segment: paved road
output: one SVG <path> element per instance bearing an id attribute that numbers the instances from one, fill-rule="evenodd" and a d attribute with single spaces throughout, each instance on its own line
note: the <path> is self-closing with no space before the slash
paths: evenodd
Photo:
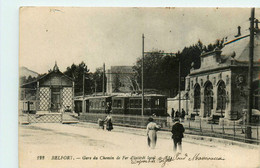
<path id="1" fill-rule="evenodd" d="M 163 133 L 158 133 L 158 142 L 155 150 L 149 149 L 146 144 L 145 130 L 127 129 L 120 127 L 115 127 L 112 132 L 105 131 L 97 128 L 95 124 L 84 124 L 68 125 L 56 123 L 41 124 L 37 124 L 22 125 L 18 128 L 20 133 L 19 140 L 20 168 L 63 168 L 104 167 L 149 167 L 153 168 L 164 167 L 190 167 L 194 168 L 199 167 L 234 167 L 238 168 L 255 167 L 260 167 L 259 159 L 260 155 L 259 149 L 250 149 L 217 143 L 195 140 L 184 139 L 183 146 L 183 152 L 179 155 L 172 152 L 172 140 Z M 204 160 L 206 159 L 219 159 L 217 160 Z"/>

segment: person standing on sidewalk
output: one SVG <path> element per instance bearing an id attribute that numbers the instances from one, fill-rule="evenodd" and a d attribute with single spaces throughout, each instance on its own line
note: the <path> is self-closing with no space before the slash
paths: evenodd
<path id="1" fill-rule="evenodd" d="M 179 119 L 177 118 L 175 118 L 174 121 L 174 125 L 172 127 L 172 131 L 171 131 L 172 133 L 173 145 L 174 143 L 173 147 L 173 151 L 176 152 L 177 148 L 177 144 L 178 146 L 180 154 L 182 151 L 182 138 L 184 137 L 183 134 L 185 130 L 182 124 L 181 124 Z"/>
<path id="2" fill-rule="evenodd" d="M 104 121 L 106 122 L 106 128 L 109 132 L 110 131 L 113 129 L 112 118 L 109 114 Z"/>
<path id="3" fill-rule="evenodd" d="M 153 118 L 150 117 L 148 120 L 149 124 L 148 122 L 147 129 L 147 134 L 148 146 L 152 148 L 153 149 L 155 148 L 157 139 L 157 132 L 160 128 L 160 126 L 159 126 L 155 123 Z"/>
<path id="4" fill-rule="evenodd" d="M 175 111 L 173 107 L 172 109 L 171 112 L 171 116 L 173 120 L 175 116 Z"/>

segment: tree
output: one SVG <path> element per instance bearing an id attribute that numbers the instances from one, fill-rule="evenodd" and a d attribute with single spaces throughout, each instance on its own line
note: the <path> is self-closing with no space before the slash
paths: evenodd
<path id="1" fill-rule="evenodd" d="M 103 76 L 104 74 L 103 69 L 101 66 L 99 69 L 98 67 L 94 73 L 90 73 L 91 87 L 92 92 L 95 92 L 95 90 L 98 92 L 102 92 L 103 90 Z M 105 76 L 105 79 L 104 84 L 105 82 L 104 92 L 106 92 L 106 82 L 107 78 Z"/>
<path id="2" fill-rule="evenodd" d="M 190 68 L 196 69 L 200 68 L 200 56 L 203 51 L 208 52 L 213 51 L 217 46 L 219 49 L 223 48 L 224 39 L 220 40 L 216 40 L 215 44 L 210 44 L 206 46 L 199 40 L 197 43 L 188 47 L 184 47 L 182 51 L 179 51 L 173 55 L 166 55 L 163 51 L 159 50 L 155 51 L 151 51 L 144 56 L 144 89 L 169 90 L 172 94 L 170 95 L 175 96 L 177 93 L 178 88 L 179 72 L 179 60 L 181 67 L 181 90 L 185 90 L 185 78 L 190 72 Z M 142 58 L 138 58 L 136 64 L 133 68 L 136 73 L 137 73 L 136 78 L 137 84 L 141 85 L 142 62 Z"/>
<path id="3" fill-rule="evenodd" d="M 175 55 L 165 55 L 164 52 L 159 50 L 160 51 L 154 51 L 147 53 L 144 57 L 144 88 L 147 90 L 153 90 L 151 89 L 160 90 L 171 90 L 176 89 L 177 84 L 178 86 L 178 80 L 177 82 L 176 77 L 178 74 L 178 63 L 177 59 Z M 136 64 L 133 68 L 136 73 L 137 73 L 136 77 L 138 86 L 139 86 L 141 82 L 142 70 L 142 58 L 138 58 Z"/>
<path id="4" fill-rule="evenodd" d="M 90 74 L 86 64 L 83 62 L 79 63 L 81 64 L 75 65 L 74 63 L 69 67 L 67 67 L 66 72 L 65 70 L 64 74 L 74 79 L 75 85 L 75 93 L 83 93 L 83 73 L 85 73 L 85 87 L 84 85 L 85 94 L 88 94 L 92 92 L 91 90 L 91 86 L 92 82 L 90 78 Z"/>

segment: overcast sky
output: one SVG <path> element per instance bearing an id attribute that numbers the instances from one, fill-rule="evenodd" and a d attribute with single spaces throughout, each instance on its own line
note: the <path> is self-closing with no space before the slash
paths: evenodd
<path id="1" fill-rule="evenodd" d="M 226 8 L 129 8 L 88 8 L 68 7 L 64 8 L 34 7 L 25 7 L 20 9 L 20 57 L 19 55 L 20 66 L 25 66 L 39 73 L 44 73 L 53 67 L 56 59 L 61 71 L 63 71 L 74 62 L 77 64 L 84 60 L 92 73 L 98 67 L 105 63 L 107 68 L 113 65 L 134 65 L 137 58 L 141 56 L 142 52 L 142 32 L 145 36 L 145 51 L 150 51 L 154 49 L 163 50 L 166 52 L 175 52 L 195 43 L 200 39 L 205 44 L 212 43 L 216 40 L 228 36 L 232 39 L 237 33 L 237 26 L 240 25 L 243 33 L 248 30 L 249 26 L 250 8 L 238 8 L 234 9 Z M 256 17 L 259 18 L 260 10 L 256 9 Z"/>

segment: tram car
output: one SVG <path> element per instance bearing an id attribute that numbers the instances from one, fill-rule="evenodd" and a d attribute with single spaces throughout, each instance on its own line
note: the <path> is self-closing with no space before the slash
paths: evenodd
<path id="1" fill-rule="evenodd" d="M 137 95 L 133 96 L 116 96 L 112 97 L 112 113 L 115 114 L 137 115 L 141 115 L 142 111 L 142 99 L 141 95 Z M 166 96 L 160 95 L 145 95 L 144 98 L 144 115 L 151 115 L 155 114 L 157 116 L 166 116 Z"/>
<path id="2" fill-rule="evenodd" d="M 86 107 L 86 112 L 95 113 L 107 113 L 106 108 L 107 110 L 107 106 L 110 106 L 111 108 L 111 96 L 97 96 L 95 97 L 89 97 L 87 98 Z"/>
<path id="3" fill-rule="evenodd" d="M 107 111 L 108 106 L 110 106 L 113 114 L 136 115 L 141 115 L 142 113 L 142 96 L 140 95 L 125 95 L 121 96 L 119 95 L 117 96 L 101 96 L 85 97 L 85 105 L 86 113 L 107 113 L 106 109 Z M 152 94 L 154 95 L 145 95 L 144 98 L 144 115 L 148 116 L 153 114 L 157 116 L 166 116 L 167 113 L 166 108 L 166 103 L 167 97 L 163 95 L 156 95 Z M 75 105 L 75 109 L 74 109 L 76 113 L 82 112 L 82 97 L 80 98 L 75 98 L 74 101 Z"/>

